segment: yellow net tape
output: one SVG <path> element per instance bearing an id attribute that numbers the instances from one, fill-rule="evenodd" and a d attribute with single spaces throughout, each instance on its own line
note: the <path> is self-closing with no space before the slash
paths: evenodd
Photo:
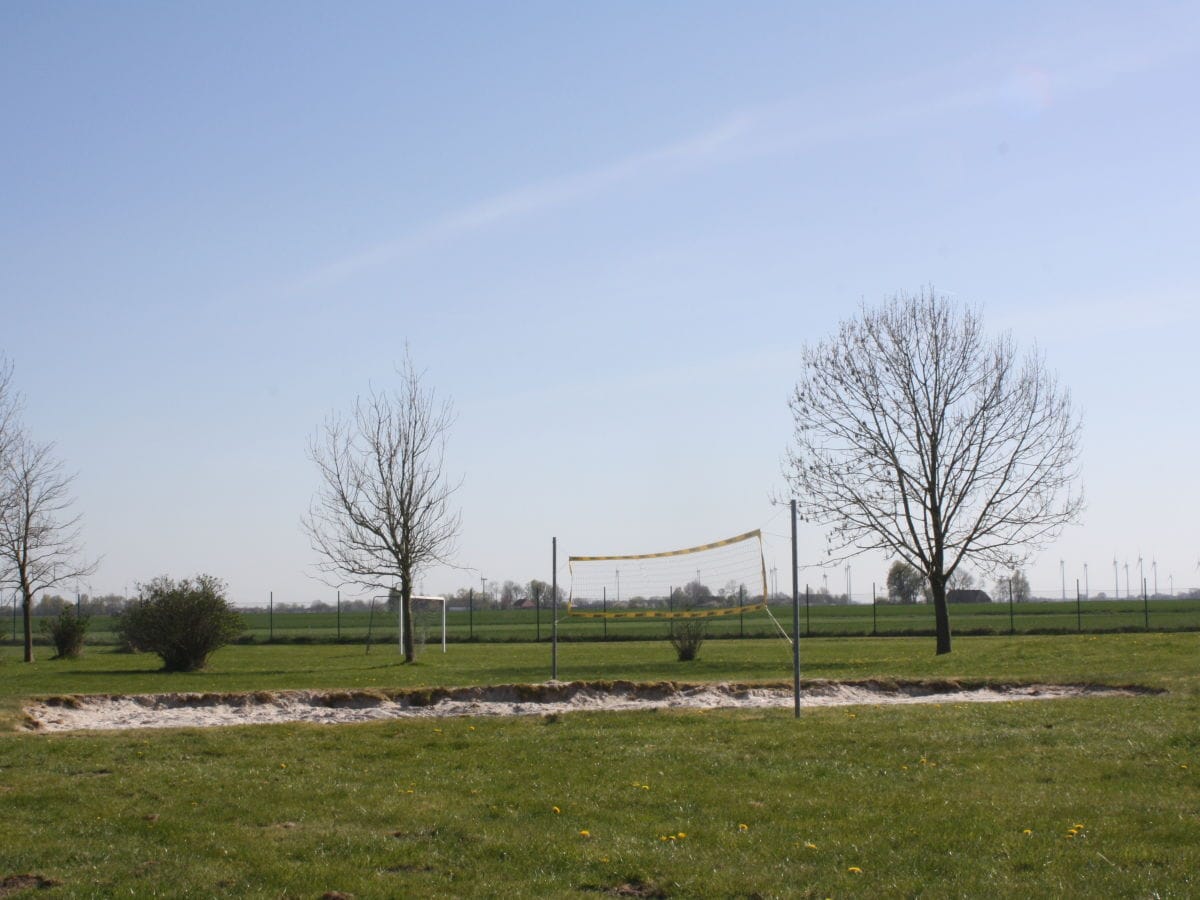
<path id="1" fill-rule="evenodd" d="M 761 539 L 761 531 L 757 529 L 738 536 L 707 544 L 683 549 L 656 553 L 644 554 L 604 556 L 570 556 L 568 560 L 569 564 L 575 562 L 618 561 L 653 559 L 686 555 L 705 551 L 726 546 L 751 539 Z"/>
<path id="2" fill-rule="evenodd" d="M 728 607 L 713 609 L 678 611 L 648 610 L 601 612 L 581 611 L 571 608 L 567 610 L 572 617 L 604 619 L 671 619 L 720 617 L 752 612 L 766 609 L 766 603 L 760 602 L 739 607 Z"/>

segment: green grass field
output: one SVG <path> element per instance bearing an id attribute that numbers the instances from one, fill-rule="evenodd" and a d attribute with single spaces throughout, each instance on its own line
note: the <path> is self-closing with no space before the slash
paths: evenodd
<path id="1" fill-rule="evenodd" d="M 1196 896 L 1200 861 L 1200 633 L 959 638 L 949 657 L 934 657 L 931 639 L 813 639 L 801 642 L 805 677 L 1135 683 L 1167 690 L 1158 696 L 1017 703 L 810 709 L 797 722 L 789 711 L 572 714 L 552 718 L 413 720 L 342 726 L 291 725 L 83 734 L 0 733 L 0 796 L 6 825 L 0 845 L 0 880 L 30 874 L 52 885 L 35 896 L 318 896 L 335 890 L 358 896 L 815 896 Z M 18 662 L 16 648 L 0 649 L 0 717 L 12 729 L 22 698 L 46 694 L 473 684 L 544 680 L 549 674 L 549 647 L 525 644 L 468 644 L 424 651 L 415 665 L 401 665 L 391 648 L 346 645 L 238 646 L 219 651 L 205 673 L 169 676 L 155 671 L 156 659 L 93 649 L 79 661 Z M 679 664 L 662 642 L 582 643 L 560 646 L 561 679 L 787 680 L 790 652 L 782 641 L 726 641 L 706 643 L 698 663 Z"/>

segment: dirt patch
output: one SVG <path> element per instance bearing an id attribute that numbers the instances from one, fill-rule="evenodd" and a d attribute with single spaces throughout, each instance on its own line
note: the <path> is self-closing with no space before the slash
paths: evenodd
<path id="1" fill-rule="evenodd" d="M 5 877 L 0 882 L 0 898 L 11 897 L 28 890 L 45 889 L 60 886 L 63 882 L 32 874 L 23 874 Z"/>
<path id="2" fill-rule="evenodd" d="M 653 709 L 788 708 L 794 704 L 791 684 L 691 683 L 606 681 L 415 689 L 404 691 L 292 691 L 243 693 L 185 693 L 146 695 L 79 695 L 49 698 L 30 704 L 24 711 L 30 728 L 41 731 L 94 730 L 195 727 L 296 722 L 331 724 L 405 718 L 535 715 L 551 716 L 566 712 Z M 896 681 L 808 681 L 802 686 L 801 704 L 805 707 L 894 704 L 1026 701 L 1076 697 L 1125 696 L 1155 692 L 1144 688 L 1089 685 L 1017 684 Z"/>

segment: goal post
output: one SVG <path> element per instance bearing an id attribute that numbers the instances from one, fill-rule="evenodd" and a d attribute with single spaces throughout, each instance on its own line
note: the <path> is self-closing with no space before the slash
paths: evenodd
<path id="1" fill-rule="evenodd" d="M 428 603 L 441 603 L 441 644 L 442 652 L 446 654 L 447 642 L 447 617 L 446 613 L 447 601 L 444 596 L 426 595 L 414 595 L 410 596 L 410 601 Z M 403 653 L 404 613 L 404 602 L 398 603 L 399 611 L 399 626 L 398 643 L 401 653 Z"/>

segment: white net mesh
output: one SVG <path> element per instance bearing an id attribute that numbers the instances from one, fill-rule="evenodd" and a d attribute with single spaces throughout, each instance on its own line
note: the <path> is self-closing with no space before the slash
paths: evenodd
<path id="1" fill-rule="evenodd" d="M 573 616 L 620 618 L 673 618 L 729 615 L 762 608 L 766 595 L 766 577 L 760 532 L 756 530 L 733 538 L 686 549 L 646 554 L 570 557 L 571 591 L 568 612 Z"/>

